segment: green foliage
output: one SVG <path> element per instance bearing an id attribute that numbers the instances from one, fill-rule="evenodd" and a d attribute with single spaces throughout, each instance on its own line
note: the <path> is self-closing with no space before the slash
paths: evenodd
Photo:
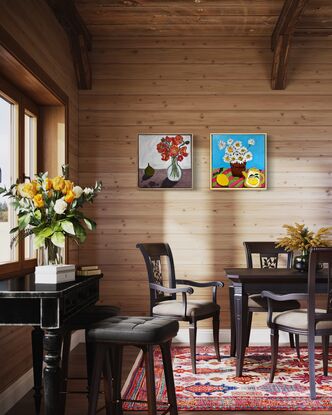
<path id="1" fill-rule="evenodd" d="M 58 176 L 50 179 L 47 172 L 42 172 L 36 175 L 33 181 L 30 179 L 23 183 L 16 183 L 11 185 L 8 189 L 4 187 L 0 187 L 0 194 L 12 200 L 12 204 L 18 216 L 18 225 L 9 232 L 13 235 L 11 244 L 16 243 L 20 235 L 23 237 L 34 234 L 35 248 L 47 245 L 51 243 L 59 247 L 63 247 L 65 242 L 65 237 L 71 237 L 78 243 L 84 242 L 86 238 L 86 231 L 84 225 L 88 230 L 92 230 L 96 228 L 96 223 L 92 220 L 86 217 L 79 209 L 86 203 L 92 203 L 94 199 L 101 190 L 102 186 L 101 182 L 97 181 L 93 187 L 83 189 L 79 186 L 68 180 L 69 167 L 66 165 L 62 167 L 63 176 Z M 4 211 L 7 213 L 7 203 L 0 203 L 0 222 Z"/>

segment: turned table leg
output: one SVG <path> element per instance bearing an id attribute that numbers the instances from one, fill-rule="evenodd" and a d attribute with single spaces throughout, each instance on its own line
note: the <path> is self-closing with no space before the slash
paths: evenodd
<path id="1" fill-rule="evenodd" d="M 44 361 L 46 365 L 44 369 L 44 385 L 45 407 L 45 415 L 61 415 L 60 408 L 60 359 L 62 340 L 62 336 L 59 330 L 45 330 L 44 335 Z"/>
<path id="2" fill-rule="evenodd" d="M 31 333 L 32 349 L 33 370 L 34 384 L 34 389 L 35 413 L 38 415 L 40 414 L 41 400 L 42 396 L 41 392 L 42 386 L 42 376 L 43 354 L 43 332 L 39 326 L 34 327 Z"/>

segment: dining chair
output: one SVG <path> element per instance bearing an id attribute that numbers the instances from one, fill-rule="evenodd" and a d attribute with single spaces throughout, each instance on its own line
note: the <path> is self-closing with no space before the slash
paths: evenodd
<path id="1" fill-rule="evenodd" d="M 280 247 L 276 247 L 276 243 L 268 241 L 269 242 L 244 242 L 246 257 L 247 268 L 254 268 L 255 256 L 257 254 L 259 260 L 257 265 L 261 268 L 277 268 L 281 266 L 288 268 L 292 267 L 293 254 Z M 261 293 L 253 294 L 248 296 L 248 319 L 246 344 L 248 347 L 249 343 L 252 321 L 253 312 L 267 312 L 267 300 L 261 297 Z M 292 300 L 293 301 L 288 301 L 278 305 L 276 311 L 281 312 L 292 309 L 297 309 L 301 306 L 299 302 Z M 300 358 L 300 353 L 299 336 L 295 334 L 295 343 L 298 357 Z M 289 335 L 290 346 L 294 349 L 294 337 L 291 332 Z"/>
<path id="2" fill-rule="evenodd" d="M 217 303 L 217 288 L 225 286 L 221 281 L 203 282 L 197 282 L 189 280 L 180 279 L 176 279 L 173 257 L 169 244 L 165 243 L 139 243 L 135 246 L 140 249 L 145 261 L 148 276 L 150 293 L 150 312 L 151 316 L 158 316 L 171 317 L 181 321 L 187 321 L 189 324 L 189 334 L 191 355 L 192 369 L 193 373 L 196 373 L 196 350 L 197 322 L 204 319 L 213 318 L 213 335 L 215 351 L 218 360 L 220 361 L 219 340 L 220 307 Z M 188 300 L 186 297 L 194 292 L 193 287 L 201 288 L 206 287 L 212 287 L 212 301 L 194 300 Z M 163 259 L 166 259 L 166 264 L 168 280 L 168 287 L 164 286 L 163 271 Z M 175 299 L 177 294 L 182 294 L 182 300 Z M 183 285 L 186 287 L 179 287 L 176 285 Z"/>
<path id="3" fill-rule="evenodd" d="M 277 364 L 279 331 L 283 331 L 294 334 L 307 336 L 309 367 L 309 373 L 310 395 L 311 399 L 316 399 L 315 374 L 315 336 L 322 336 L 323 360 L 323 372 L 326 377 L 328 373 L 328 359 L 329 337 L 332 333 L 332 248 L 311 248 L 309 256 L 308 287 L 307 293 L 292 293 L 284 295 L 278 295 L 268 291 L 262 291 L 262 297 L 268 300 L 268 325 L 271 329 L 271 347 L 272 351 L 271 358 L 270 384 L 274 378 Z M 306 301 L 306 308 L 286 311 L 282 313 L 274 314 L 276 302 L 294 301 Z M 316 308 L 317 284 L 318 280 L 325 280 L 327 302 L 325 309 Z M 325 264 L 325 276 L 323 271 L 319 271 L 319 264 Z"/>

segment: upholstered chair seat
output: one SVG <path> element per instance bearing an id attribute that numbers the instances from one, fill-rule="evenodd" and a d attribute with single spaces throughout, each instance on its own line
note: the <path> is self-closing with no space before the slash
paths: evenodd
<path id="1" fill-rule="evenodd" d="M 297 310 L 286 311 L 282 313 L 277 313 L 277 315 L 272 317 L 273 324 L 276 324 L 280 326 L 284 326 L 292 329 L 296 329 L 306 331 L 308 330 L 308 309 L 299 309 Z M 319 321 L 316 325 L 316 330 L 332 329 L 332 320 L 323 321 Z M 326 314 L 326 310 L 320 309 L 316 309 L 314 313 L 319 313 Z"/>
<path id="2" fill-rule="evenodd" d="M 199 317 L 213 313 L 216 313 L 220 311 L 220 307 L 218 304 L 211 302 L 196 300 L 191 300 L 187 302 L 187 307 L 185 309 L 182 301 L 166 300 L 154 306 L 152 310 L 154 315 L 166 316 L 171 317 L 171 316 L 178 317 L 192 317 L 196 316 Z"/>

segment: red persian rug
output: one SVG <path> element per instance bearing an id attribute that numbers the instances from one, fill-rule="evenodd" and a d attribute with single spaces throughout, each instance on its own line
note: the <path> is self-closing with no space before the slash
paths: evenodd
<path id="1" fill-rule="evenodd" d="M 322 365 L 322 353 L 321 348 L 316 348 L 316 381 L 318 398 L 314 400 L 309 399 L 309 384 L 307 352 L 306 348 L 301 348 L 301 360 L 297 358 L 293 348 L 285 347 L 280 347 L 277 371 L 273 384 L 268 382 L 270 367 L 270 347 L 251 347 L 247 349 L 244 368 L 242 377 L 235 377 L 235 358 L 229 357 L 229 346 L 221 346 L 222 362 L 216 361 L 213 346 L 198 346 L 197 363 L 197 375 L 191 373 L 190 351 L 188 347 L 172 346 L 173 366 L 178 406 L 179 410 L 206 411 L 217 410 L 221 411 L 260 410 L 287 410 L 294 411 L 317 410 L 332 410 L 332 361 L 330 360 L 329 376 L 323 376 Z M 146 400 L 146 392 L 143 360 L 139 356 L 129 376 L 123 389 L 123 399 Z M 157 401 L 166 403 L 166 390 L 160 351 L 157 347 L 155 353 L 155 368 Z M 125 402 L 125 410 L 146 410 L 146 405 L 141 403 L 133 403 Z M 159 409 L 163 409 L 164 405 L 159 405 Z"/>

